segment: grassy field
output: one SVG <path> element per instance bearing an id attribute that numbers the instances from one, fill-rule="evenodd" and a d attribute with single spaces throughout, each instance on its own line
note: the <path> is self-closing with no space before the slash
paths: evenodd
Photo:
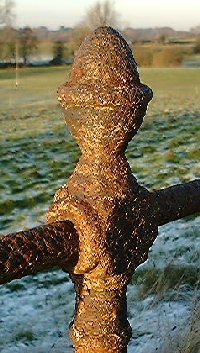
<path id="1" fill-rule="evenodd" d="M 0 122 L 1 126 L 0 137 L 1 156 L 0 161 L 1 174 L 0 178 L 0 230 L 2 234 L 43 223 L 49 206 L 55 192 L 69 177 L 80 155 L 78 148 L 65 127 L 63 115 L 56 99 L 57 87 L 68 79 L 70 67 L 55 67 L 36 69 L 20 69 L 18 75 L 18 86 L 16 87 L 14 70 L 0 70 Z M 141 183 L 150 189 L 162 187 L 200 177 L 200 107 L 199 103 L 200 87 L 200 69 L 179 69 L 140 69 L 141 80 L 154 90 L 154 100 L 150 103 L 142 128 L 134 140 L 130 142 L 127 152 L 127 156 L 133 172 Z M 138 288 L 137 297 L 132 296 L 133 288 L 129 293 L 130 308 L 129 316 L 134 328 L 134 342 L 144 345 L 145 339 L 149 342 L 149 331 L 152 325 L 148 326 L 148 320 L 143 322 L 143 334 L 137 325 L 143 318 L 134 320 L 144 310 L 143 314 L 145 318 L 147 301 L 152 303 L 152 313 L 158 301 L 164 303 L 169 302 L 174 311 L 169 315 L 179 317 L 178 309 L 186 307 L 189 313 L 192 298 L 196 297 L 199 285 L 199 230 L 200 218 L 191 217 L 184 220 L 167 225 L 160 230 L 160 235 L 150 252 L 148 264 L 138 269 L 133 279 L 133 284 Z M 6 353 L 14 352 L 14 347 L 24 343 L 40 347 L 45 338 L 47 344 L 41 352 L 49 352 L 56 336 L 55 326 L 65 320 L 66 290 L 64 286 L 65 279 L 63 274 L 50 273 L 5 286 L 0 295 L 5 313 L 0 316 L 4 318 L 6 329 L 0 326 L 0 350 L 7 347 Z M 39 298 L 46 302 L 45 280 L 58 294 L 52 294 L 52 302 L 41 309 L 38 304 Z M 32 326 L 28 327 L 25 318 L 25 299 L 32 302 L 31 319 Z M 186 349 L 182 346 L 181 351 L 175 348 L 170 351 L 176 353 L 197 353 L 196 348 Z M 11 313 L 15 310 L 14 305 L 18 308 L 14 319 Z M 69 297 L 73 300 L 72 290 L 69 286 Z M 60 278 L 60 285 L 52 282 Z M 38 323 L 38 315 L 44 319 Z M 38 294 L 33 292 L 36 284 Z M 71 310 L 66 319 L 70 321 Z M 136 305 L 139 313 L 133 312 Z M 43 288 L 43 294 L 39 293 L 39 288 Z M 169 351 L 155 350 L 160 353 Z M 142 349 L 135 352 L 146 352 Z M 186 318 L 188 313 L 183 311 Z"/>
<path id="2" fill-rule="evenodd" d="M 56 107 L 56 93 L 58 86 L 67 80 L 70 69 L 69 67 L 53 67 L 51 68 L 28 68 L 18 70 L 18 85 L 16 88 L 16 73 L 14 69 L 6 70 L 0 70 L 0 96 L 1 98 L 0 113 L 11 118 L 19 116 L 19 121 L 22 114 L 29 112 L 30 116 L 35 108 L 40 109 L 48 109 L 50 107 Z M 154 100 L 150 103 L 148 116 L 163 116 L 170 112 L 178 115 L 186 112 L 191 113 L 199 110 L 200 79 L 199 70 L 194 68 L 186 69 L 182 68 L 168 69 L 160 69 L 156 68 L 148 69 L 142 68 L 140 71 L 141 80 L 149 85 L 154 90 Z M 52 120 L 50 116 L 48 120 Z"/>
<path id="3" fill-rule="evenodd" d="M 70 67 L 52 67 L 54 68 L 20 69 L 18 75 L 18 86 L 15 85 L 15 70 L 0 70 L 0 95 L 1 99 L 0 112 L 1 129 L 0 134 L 0 140 L 2 155 L 0 163 L 3 171 L 0 189 L 4 195 L 13 195 L 21 184 L 21 193 L 17 196 L 23 198 L 22 207 L 26 207 L 26 200 L 23 196 L 23 191 L 27 194 L 31 187 L 38 182 L 43 192 L 44 190 L 43 176 L 46 182 L 50 183 L 49 190 L 41 193 L 42 201 L 49 202 L 49 196 L 53 195 L 55 188 L 59 186 L 59 180 L 63 182 L 65 178 L 69 176 L 79 156 L 79 151 L 66 129 L 64 123 L 63 115 L 56 99 L 58 86 L 65 82 L 68 78 Z M 134 174 L 138 177 L 140 182 L 151 188 L 161 187 L 176 182 L 192 179 L 200 174 L 199 157 L 200 126 L 199 111 L 200 77 L 198 69 L 144 69 L 140 70 L 141 80 L 150 86 L 154 92 L 154 99 L 150 104 L 143 126 L 137 136 L 129 145 L 127 155 Z M 6 204 L 1 199 L 0 206 L 5 216 L 8 210 L 13 210 L 17 206 L 16 201 L 12 204 L 9 198 L 4 196 Z M 28 203 L 28 209 L 35 207 L 36 203 L 40 203 L 40 198 L 36 196 L 36 200 Z M 20 180 L 16 183 L 15 173 Z M 10 224 L 6 216 L 6 225 Z M 30 154 L 32 159 L 27 158 Z M 12 191 L 15 183 L 17 184 Z"/>

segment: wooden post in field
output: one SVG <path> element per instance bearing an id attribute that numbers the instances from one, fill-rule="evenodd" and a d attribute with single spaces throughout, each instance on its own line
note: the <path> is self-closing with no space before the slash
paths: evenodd
<path id="1" fill-rule="evenodd" d="M 69 82 L 59 88 L 59 100 L 64 109 L 66 123 L 79 145 L 82 155 L 68 183 L 59 189 L 47 217 L 49 225 L 3 237 L 0 241 L 0 283 L 5 283 L 10 280 L 56 265 L 69 272 L 76 291 L 76 302 L 74 319 L 70 329 L 75 353 L 125 353 L 131 336 L 131 328 L 127 319 L 126 289 L 135 269 L 147 259 L 149 250 L 158 234 L 158 226 L 200 211 L 200 180 L 152 192 L 138 184 L 125 157 L 125 151 L 128 143 L 137 132 L 143 121 L 148 102 L 152 99 L 152 90 L 140 82 L 136 63 L 126 42 L 119 33 L 110 27 L 101 27 L 88 36 L 80 47 L 73 66 Z"/>

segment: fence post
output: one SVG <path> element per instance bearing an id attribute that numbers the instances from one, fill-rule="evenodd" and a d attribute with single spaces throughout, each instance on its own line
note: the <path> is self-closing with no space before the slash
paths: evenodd
<path id="1" fill-rule="evenodd" d="M 59 89 L 59 99 L 64 109 L 66 122 L 81 149 L 82 155 L 76 168 L 69 180 L 56 194 L 53 204 L 49 211 L 47 218 L 49 224 L 26 231 L 2 237 L 0 241 L 0 284 L 47 268 L 58 266 L 69 272 L 75 286 L 76 294 L 75 316 L 70 331 L 76 353 L 125 353 L 132 332 L 127 317 L 126 289 L 136 267 L 147 259 L 148 251 L 158 234 L 158 226 L 200 211 L 200 179 L 191 182 L 151 192 L 139 185 L 133 176 L 125 156 L 125 151 L 128 143 L 137 132 L 143 120 L 148 103 L 152 97 L 152 90 L 140 82 L 136 63 L 126 42 L 119 33 L 109 27 L 100 27 L 86 38 L 80 48 L 73 66 L 70 81 Z"/>
<path id="2" fill-rule="evenodd" d="M 67 220 L 72 221 L 79 235 L 79 259 L 71 274 L 76 289 L 76 304 L 75 317 L 71 327 L 71 336 L 77 353 L 91 352 L 102 353 L 122 353 L 126 352 L 128 342 L 131 336 L 131 329 L 127 319 L 126 290 L 134 269 L 141 263 L 147 259 L 148 250 L 157 236 L 156 213 L 151 202 L 152 196 L 146 189 L 140 186 L 132 175 L 125 156 L 125 150 L 129 141 L 137 132 L 143 120 L 148 103 L 152 97 L 152 92 L 150 88 L 140 82 L 136 63 L 126 42 L 118 32 L 109 27 L 101 27 L 85 39 L 80 48 L 73 66 L 70 81 L 59 89 L 59 99 L 64 109 L 66 123 L 80 146 L 82 155 L 76 168 L 67 185 L 63 186 L 56 194 L 55 201 L 48 214 L 48 222 Z"/>

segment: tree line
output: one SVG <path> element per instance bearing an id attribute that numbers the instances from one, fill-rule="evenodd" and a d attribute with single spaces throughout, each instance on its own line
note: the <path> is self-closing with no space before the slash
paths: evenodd
<path id="1" fill-rule="evenodd" d="M 114 3 L 110 0 L 98 1 L 91 5 L 85 13 L 80 23 L 74 28 L 67 28 L 62 25 L 58 31 L 50 31 L 45 27 L 33 28 L 27 27 L 16 29 L 14 25 L 15 21 L 15 9 L 13 0 L 0 0 L 0 62 L 14 65 L 17 61 L 25 66 L 30 64 L 31 57 L 39 51 L 44 50 L 44 43 L 48 44 L 48 52 L 52 58 L 49 63 L 56 65 L 62 64 L 65 58 L 73 58 L 80 44 L 84 38 L 90 31 L 99 26 L 110 25 L 120 30 L 120 24 L 119 15 L 115 9 Z M 198 26 L 189 32 L 178 32 L 168 27 L 145 29 L 140 29 L 126 28 L 122 31 L 130 46 L 134 45 L 134 52 L 138 58 L 142 66 L 151 66 L 164 63 L 165 62 L 170 65 L 180 65 L 186 52 L 196 54 L 200 54 L 200 27 Z M 176 42 L 186 45 L 184 47 L 179 45 L 179 48 L 172 46 Z M 149 44 L 150 43 L 158 44 L 157 47 Z"/>
<path id="2" fill-rule="evenodd" d="M 25 27 L 17 30 L 14 26 L 15 13 L 14 12 L 14 0 L 0 0 L 0 61 L 9 63 L 11 64 L 16 62 L 17 58 L 21 59 L 23 65 L 27 65 L 29 62 L 30 56 L 35 53 L 40 43 L 37 33 L 37 29 L 33 29 L 29 27 Z M 68 45 L 67 55 L 72 57 L 80 44 L 80 43 L 88 32 L 98 26 L 110 25 L 115 26 L 117 22 L 117 14 L 114 8 L 114 4 L 111 0 L 107 0 L 102 2 L 97 1 L 94 5 L 89 8 L 86 13 L 79 26 L 72 31 L 69 31 L 68 35 L 61 38 L 59 32 L 56 39 L 55 37 L 52 42 L 52 52 L 53 58 L 52 63 L 57 64 L 61 64 L 63 60 L 65 48 L 66 40 Z"/>

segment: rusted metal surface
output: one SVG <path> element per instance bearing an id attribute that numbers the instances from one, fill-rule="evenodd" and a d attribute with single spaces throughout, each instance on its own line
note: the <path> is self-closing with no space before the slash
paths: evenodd
<path id="1" fill-rule="evenodd" d="M 139 186 L 136 180 L 132 175 L 125 156 L 125 150 L 128 142 L 136 133 L 142 122 L 148 103 L 152 97 L 152 90 L 140 82 L 135 61 L 127 44 L 120 34 L 111 28 L 106 27 L 98 29 L 84 41 L 77 55 L 69 82 L 59 89 L 59 99 L 65 110 L 65 119 L 68 126 L 81 148 L 82 156 L 68 184 L 63 186 L 56 194 L 54 203 L 48 214 L 48 222 L 68 219 L 73 222 L 79 235 L 79 259 L 73 270 L 72 275 L 77 295 L 75 316 L 71 331 L 71 335 L 76 352 L 80 353 L 87 352 L 125 352 L 131 333 L 126 313 L 126 287 L 135 268 L 141 263 L 147 259 L 148 250 L 157 236 L 157 230 L 154 213 L 149 200 L 151 194 L 145 189 Z"/>
<path id="2" fill-rule="evenodd" d="M 74 172 L 67 183 L 58 190 L 46 219 L 50 225 L 34 230 L 5 237 L 0 242 L 0 251 L 2 275 L 2 282 L 53 266 L 60 266 L 69 272 L 75 286 L 76 294 L 75 316 L 70 331 L 76 353 L 125 353 L 132 332 L 127 317 L 126 289 L 136 267 L 147 259 L 149 250 L 158 234 L 158 226 L 174 220 L 200 211 L 200 180 L 152 192 L 139 185 L 132 173 L 125 156 L 125 151 L 129 141 L 134 137 L 142 123 L 148 104 L 152 97 L 151 89 L 140 82 L 137 66 L 130 49 L 120 34 L 110 27 L 101 27 L 87 37 L 81 46 L 74 64 L 69 82 L 59 88 L 59 100 L 64 109 L 66 122 L 72 134 L 79 144 L 82 154 Z"/>
<path id="3" fill-rule="evenodd" d="M 55 266 L 64 267 L 69 270 L 77 260 L 78 252 L 78 236 L 71 222 L 67 221 L 68 222 L 59 222 L 49 225 L 41 226 L 25 231 L 23 231 L 5 236 L 0 238 L 0 284 L 6 283 L 14 279 L 20 278 L 26 275 L 32 274 Z"/>
<path id="4" fill-rule="evenodd" d="M 168 188 L 159 190 L 154 192 L 155 200 L 155 207 L 157 210 L 158 219 L 157 221 L 159 226 L 163 225 L 169 222 L 188 216 L 192 215 L 200 211 L 200 180 L 194 180 L 194 181 L 178 185 L 172 186 Z"/>
<path id="5" fill-rule="evenodd" d="M 152 92 L 150 88 L 140 82 L 136 63 L 127 44 L 120 34 L 111 28 L 106 27 L 98 29 L 85 39 L 79 50 L 74 64 L 69 82 L 59 88 L 59 99 L 65 112 L 65 120 L 72 134 L 79 144 L 82 154 L 78 164 L 68 183 L 57 192 L 52 206 L 48 215 L 48 222 L 68 219 L 72 221 L 79 235 L 79 258 L 71 274 L 77 292 L 75 317 L 71 327 L 71 335 L 76 353 L 92 352 L 101 353 L 119 353 L 126 352 L 126 348 L 131 335 L 131 329 L 127 320 L 126 297 L 126 288 L 136 267 L 147 259 L 148 252 L 158 234 L 158 224 L 164 221 L 165 207 L 165 200 L 169 203 L 173 193 L 161 191 L 155 194 L 140 186 L 132 175 L 125 156 L 125 150 L 129 141 L 137 132 L 143 120 L 148 103 L 152 97 Z M 167 221 L 179 214 L 183 216 L 184 212 L 179 212 L 176 208 L 182 207 L 183 199 L 178 195 L 176 202 L 168 212 Z M 183 187 L 183 193 L 188 191 Z"/>

